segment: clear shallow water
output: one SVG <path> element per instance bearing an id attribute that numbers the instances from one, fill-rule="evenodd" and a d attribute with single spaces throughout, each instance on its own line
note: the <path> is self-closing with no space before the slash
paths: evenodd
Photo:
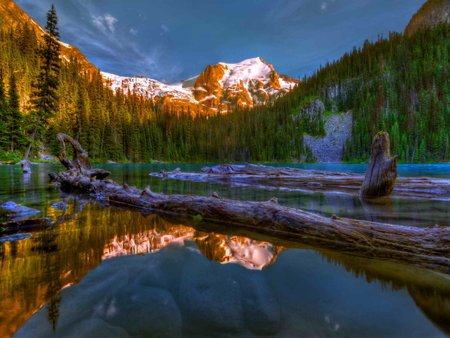
<path id="1" fill-rule="evenodd" d="M 244 231 L 203 224 L 198 229 L 155 215 L 148 215 L 106 207 L 72 196 L 61 196 L 48 182 L 47 172 L 62 170 L 60 165 L 36 165 L 29 179 L 22 176 L 18 166 L 0 166 L 0 203 L 11 200 L 39 210 L 56 221 L 52 228 L 19 242 L 0 243 L 1 274 L 0 279 L 0 336 L 35 337 L 138 337 L 147 336 L 178 337 L 248 337 L 264 335 L 270 337 L 382 337 L 440 337 L 450 334 L 450 278 L 405 266 L 342 255 Z M 169 170 L 179 167 L 184 171 L 198 170 L 205 165 L 101 165 L 113 172 L 112 179 L 140 187 L 149 184 L 153 191 L 171 194 L 188 194 L 209 195 L 216 190 L 222 196 L 235 199 L 266 200 L 277 195 L 281 204 L 322 214 L 365 219 L 374 215 L 404 225 L 430 226 L 435 224 L 449 225 L 449 203 L 444 201 L 408 200 L 393 200 L 390 206 L 367 211 L 358 199 L 348 195 L 259 190 L 253 188 L 231 187 L 207 182 L 197 183 L 155 179 L 147 174 L 152 171 Z M 400 166 L 400 175 L 450 177 L 450 165 Z M 302 168 L 333 171 L 364 172 L 364 165 L 292 165 Z M 65 213 L 50 207 L 61 199 L 69 205 Z"/>

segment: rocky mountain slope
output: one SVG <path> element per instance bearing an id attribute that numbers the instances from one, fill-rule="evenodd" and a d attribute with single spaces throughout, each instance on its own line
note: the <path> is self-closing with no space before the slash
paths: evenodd
<path id="1" fill-rule="evenodd" d="M 36 38 L 43 43 L 46 32 L 42 26 L 41 26 L 34 20 L 13 1 L 11 0 L 0 0 L 0 26 L 3 30 L 16 29 L 21 27 L 26 24 L 36 35 Z M 73 58 L 78 60 L 77 61 L 81 64 L 83 71 L 99 71 L 92 63 L 91 64 L 78 48 L 75 47 L 62 42 L 60 42 L 61 46 L 61 58 L 68 62 Z"/>
<path id="2" fill-rule="evenodd" d="M 407 27 L 405 31 L 405 35 L 411 35 L 416 31 L 423 27 L 436 25 L 440 22 L 450 22 L 450 0 L 428 0 L 421 8 L 413 17 Z"/>
<path id="3" fill-rule="evenodd" d="M 274 67 L 258 57 L 246 60 L 236 64 L 220 63 L 216 65 L 210 65 L 199 75 L 184 81 L 170 85 L 167 85 L 155 80 L 143 77 L 123 77 L 107 73 L 102 73 L 105 80 L 105 84 L 114 90 L 120 90 L 125 93 L 129 92 L 140 95 L 152 100 L 162 108 L 193 113 L 204 113 L 211 114 L 228 112 L 233 107 L 252 107 L 259 104 L 264 104 L 290 91 L 299 81 L 284 75 L 280 75 L 275 71 Z"/>

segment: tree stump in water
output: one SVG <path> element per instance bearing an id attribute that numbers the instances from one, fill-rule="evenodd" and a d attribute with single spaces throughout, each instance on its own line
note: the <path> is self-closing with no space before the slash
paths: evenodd
<path id="1" fill-rule="evenodd" d="M 28 174 L 32 172 L 31 171 L 30 162 L 27 160 L 22 160 L 20 163 L 22 170 L 22 171 L 24 174 Z"/>
<path id="2" fill-rule="evenodd" d="M 364 181 L 360 191 L 360 196 L 366 198 L 373 198 L 388 197 L 392 193 L 396 179 L 398 175 L 397 166 L 397 160 L 398 156 L 390 157 L 390 147 L 389 134 L 385 132 L 378 132 L 375 136 L 371 148 L 371 159 L 367 169 Z"/>

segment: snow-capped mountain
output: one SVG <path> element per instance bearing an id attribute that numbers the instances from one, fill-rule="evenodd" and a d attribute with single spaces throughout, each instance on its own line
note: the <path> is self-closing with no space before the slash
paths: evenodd
<path id="1" fill-rule="evenodd" d="M 143 77 L 123 77 L 107 73 L 102 73 L 106 85 L 115 91 L 119 90 L 123 92 L 141 95 L 153 101 L 164 108 L 193 113 L 206 113 L 213 114 L 218 112 L 225 113 L 232 107 L 252 107 L 259 104 L 264 104 L 272 98 L 282 95 L 290 91 L 299 81 L 284 75 L 279 75 L 272 66 L 260 58 L 253 58 L 234 64 L 220 63 L 214 66 L 210 65 L 198 76 L 174 84 L 168 85 L 155 80 Z"/>

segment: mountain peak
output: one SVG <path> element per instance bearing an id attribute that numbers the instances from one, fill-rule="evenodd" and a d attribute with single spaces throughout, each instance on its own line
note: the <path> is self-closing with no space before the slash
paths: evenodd
<path id="1" fill-rule="evenodd" d="M 176 107 L 179 110 L 192 113 L 213 114 L 219 112 L 224 113 L 235 107 L 248 108 L 261 104 L 265 104 L 271 98 L 283 95 L 291 90 L 299 81 L 284 75 L 279 75 L 272 66 L 259 57 L 244 60 L 238 63 L 229 63 L 221 62 L 215 65 L 208 65 L 203 72 L 199 75 L 172 85 L 168 85 L 152 79 L 139 77 L 122 77 L 107 73 L 102 73 L 106 85 L 115 90 L 119 89 L 123 92 L 129 92 L 144 96 L 152 100 L 157 104 L 172 110 Z"/>
<path id="2" fill-rule="evenodd" d="M 424 27 L 429 26 L 434 26 L 441 22 L 446 22 L 450 23 L 450 0 L 428 0 L 419 10 L 413 17 L 408 25 L 405 30 L 405 34 L 409 36 L 413 34 L 416 31 Z"/>

